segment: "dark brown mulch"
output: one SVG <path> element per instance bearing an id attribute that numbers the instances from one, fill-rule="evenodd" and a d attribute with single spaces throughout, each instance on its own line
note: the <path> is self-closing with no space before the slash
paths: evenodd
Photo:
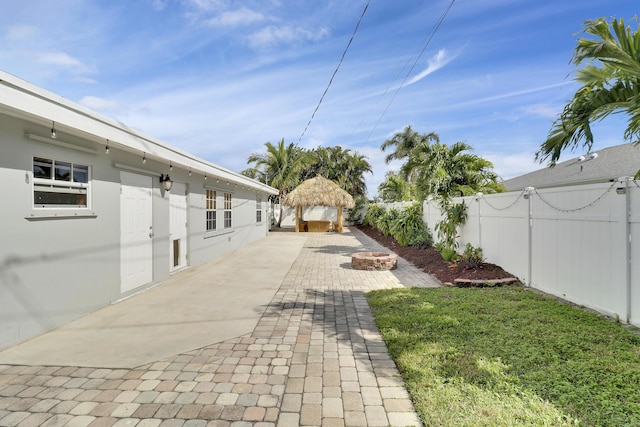
<path id="1" fill-rule="evenodd" d="M 456 278 L 464 279 L 487 280 L 508 278 L 515 277 L 501 268 L 501 267 L 494 264 L 486 263 L 481 264 L 479 268 L 468 268 L 459 263 L 455 266 L 451 263 L 444 260 L 440 254 L 432 247 L 423 248 L 411 247 L 401 247 L 392 236 L 384 236 L 379 230 L 362 225 L 356 227 L 382 245 L 424 271 L 434 276 L 444 283 L 448 282 L 453 283 Z"/>

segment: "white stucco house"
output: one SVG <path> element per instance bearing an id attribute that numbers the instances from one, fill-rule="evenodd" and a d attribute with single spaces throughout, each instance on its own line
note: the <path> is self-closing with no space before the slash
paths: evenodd
<path id="1" fill-rule="evenodd" d="M 268 197 L 277 194 L 277 190 L 173 147 L 0 70 L 0 176 L 2 200 L 0 231 L 0 350 L 19 343 L 165 280 L 175 273 L 222 256 L 241 246 L 266 236 L 269 230 Z M 168 184 L 166 174 L 172 183 L 170 191 L 163 187 Z"/>

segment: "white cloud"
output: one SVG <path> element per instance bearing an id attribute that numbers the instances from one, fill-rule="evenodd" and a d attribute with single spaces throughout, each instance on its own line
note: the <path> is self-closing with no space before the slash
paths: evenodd
<path id="1" fill-rule="evenodd" d="M 205 24 L 209 26 L 220 27 L 232 27 L 251 24 L 265 20 L 264 15 L 244 7 L 236 10 L 223 12 L 216 16 L 205 21 Z"/>
<path id="2" fill-rule="evenodd" d="M 455 58 L 455 54 L 454 56 L 449 55 L 446 49 L 441 49 L 432 57 L 428 61 L 428 67 L 420 73 L 408 81 L 405 86 L 415 83 L 436 71 L 442 68 Z"/>
<path id="3" fill-rule="evenodd" d="M 562 106 L 556 106 L 545 104 L 535 104 L 525 108 L 525 113 L 529 115 L 538 117 L 555 119 L 558 118 L 562 110 Z"/>
<path id="4" fill-rule="evenodd" d="M 222 9 L 226 7 L 226 1 L 222 0 L 185 0 L 186 5 L 190 6 L 194 9 L 199 12 L 207 12 L 216 11 Z"/>
<path id="5" fill-rule="evenodd" d="M 543 165 L 535 161 L 535 154 L 531 152 L 522 152 L 520 153 L 505 154 L 501 153 L 493 153 L 483 154 L 482 157 L 492 162 L 494 166 L 494 169 L 499 176 L 505 180 L 531 172 L 543 168 Z"/>
<path id="6" fill-rule="evenodd" d="M 85 84 L 95 84 L 99 82 L 95 79 L 89 78 L 85 76 L 82 76 L 75 78 L 74 81 Z"/>
<path id="7" fill-rule="evenodd" d="M 563 82 L 543 86 L 520 90 L 509 92 L 483 98 L 479 98 L 469 101 L 458 104 L 457 106 L 461 106 L 463 105 L 467 106 L 479 104 L 493 101 L 506 99 L 548 90 L 564 86 L 573 82 Z"/>
<path id="8" fill-rule="evenodd" d="M 36 61 L 40 63 L 59 66 L 72 69 L 79 73 L 88 73 L 92 71 L 91 68 L 86 65 L 79 60 L 65 53 L 59 52 L 47 52 L 43 53 L 36 54 Z"/>
<path id="9" fill-rule="evenodd" d="M 157 11 L 161 11 L 165 9 L 167 6 L 167 1 L 163 0 L 151 0 L 151 2 L 153 9 Z"/>
<path id="10" fill-rule="evenodd" d="M 323 27 L 315 31 L 316 32 L 301 28 L 268 26 L 248 36 L 249 45 L 253 48 L 258 50 L 271 48 L 281 44 L 297 45 L 310 41 L 315 42 L 324 39 L 330 35 L 328 28 Z"/>
<path id="11" fill-rule="evenodd" d="M 32 39 L 37 33 L 37 29 L 35 27 L 28 25 L 15 25 L 8 28 L 6 35 L 6 39 L 9 41 L 20 41 Z"/>
<path id="12" fill-rule="evenodd" d="M 105 113 L 117 113 L 121 114 L 125 112 L 126 108 L 120 105 L 117 101 L 91 96 L 86 96 L 78 100 L 79 104 L 83 105 L 91 109 L 99 111 Z"/>

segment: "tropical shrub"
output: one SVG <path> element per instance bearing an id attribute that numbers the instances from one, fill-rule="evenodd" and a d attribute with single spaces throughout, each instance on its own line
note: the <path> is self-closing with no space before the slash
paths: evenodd
<path id="1" fill-rule="evenodd" d="M 446 247 L 443 247 L 440 252 L 440 253 L 444 260 L 449 262 L 453 262 L 457 261 L 458 257 L 458 255 L 455 249 L 450 248 Z"/>
<path id="2" fill-rule="evenodd" d="M 386 236 L 391 236 L 391 227 L 394 222 L 398 218 L 399 214 L 398 210 L 394 208 L 384 209 L 384 212 L 377 218 L 376 223 L 376 227 Z"/>
<path id="3" fill-rule="evenodd" d="M 422 208 L 421 203 L 417 203 L 407 206 L 399 212 L 397 216 L 390 226 L 390 230 L 392 235 L 401 246 L 422 246 L 430 243 L 427 228 L 423 220 L 422 213 Z"/>
<path id="4" fill-rule="evenodd" d="M 362 211 L 364 207 L 367 202 L 366 198 L 362 196 L 355 196 L 354 199 L 355 204 L 354 208 L 348 210 L 347 221 L 353 224 L 357 224 L 358 225 L 363 223 L 363 216 Z"/>
<path id="5" fill-rule="evenodd" d="M 455 251 L 458 246 L 457 238 L 459 237 L 459 228 L 466 223 L 467 215 L 467 207 L 464 201 L 457 203 L 453 202 L 449 199 L 442 199 L 441 204 L 441 209 L 445 217 L 441 221 L 437 222 L 435 228 L 438 232 L 438 236 L 444 248 Z"/>
<path id="6" fill-rule="evenodd" d="M 478 247 L 475 247 L 469 243 L 467 243 L 463 252 L 460 256 L 458 262 L 467 268 L 479 268 L 484 261 L 482 248 Z"/>
<path id="7" fill-rule="evenodd" d="M 379 217 L 383 215 L 385 208 L 374 203 L 370 203 L 366 213 L 363 220 L 363 224 L 372 227 L 377 228 L 377 221 Z"/>

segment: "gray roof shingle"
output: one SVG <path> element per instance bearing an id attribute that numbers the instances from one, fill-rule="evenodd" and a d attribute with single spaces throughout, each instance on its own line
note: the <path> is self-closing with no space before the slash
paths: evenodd
<path id="1" fill-rule="evenodd" d="M 509 191 L 520 191 L 527 187 L 545 188 L 552 187 L 607 182 L 623 177 L 633 177 L 640 169 L 640 147 L 634 143 L 628 143 L 607 148 L 559 163 L 552 167 L 548 167 L 513 178 L 504 181 L 503 183 Z M 594 159 L 590 157 L 597 154 Z"/>

